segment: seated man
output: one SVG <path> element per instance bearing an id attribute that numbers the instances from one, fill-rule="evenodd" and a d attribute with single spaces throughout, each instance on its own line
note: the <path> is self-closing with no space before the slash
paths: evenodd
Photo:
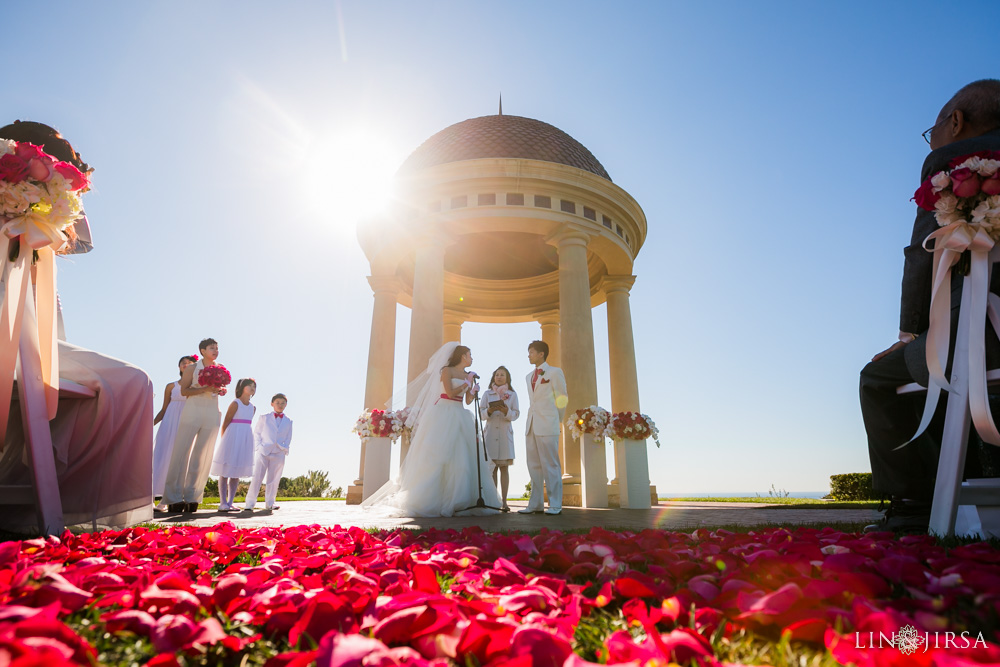
<path id="1" fill-rule="evenodd" d="M 918 209 L 910 244 L 904 251 L 899 341 L 875 356 L 860 373 L 860 400 L 868 439 L 874 491 L 890 498 L 890 507 L 881 523 L 868 528 L 898 530 L 927 530 L 940 448 L 940 439 L 944 411 L 940 406 L 936 418 L 922 435 L 901 449 L 896 449 L 914 435 L 919 424 L 924 402 L 923 394 L 896 395 L 897 386 L 916 381 L 926 387 L 929 378 L 924 333 L 928 330 L 931 292 L 932 256 L 922 245 L 926 237 L 938 228 L 934 212 Z M 953 158 L 985 150 L 1000 150 L 1000 80 L 987 79 L 970 83 L 957 92 L 942 108 L 934 124 L 924 135 L 932 150 L 923 163 L 921 182 L 947 167 Z M 960 265 L 952 271 L 952 342 L 957 321 L 963 274 Z M 991 368 L 1000 367 L 1000 345 L 991 327 L 987 325 L 987 361 Z M 994 272 L 991 291 L 1000 294 L 1000 272 Z M 970 448 L 969 463 L 978 463 L 974 450 Z"/>

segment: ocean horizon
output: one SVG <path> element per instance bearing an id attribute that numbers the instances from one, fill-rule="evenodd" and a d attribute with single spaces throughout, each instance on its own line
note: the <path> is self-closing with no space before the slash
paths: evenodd
<path id="1" fill-rule="evenodd" d="M 769 495 L 767 491 L 762 492 L 758 491 L 749 491 L 732 492 L 728 491 L 706 492 L 683 492 L 677 491 L 666 494 L 662 493 L 658 494 L 660 498 L 699 497 L 718 497 L 723 498 L 746 497 L 753 498 L 758 496 L 764 499 L 770 498 L 774 496 Z M 829 494 L 829 491 L 789 491 L 787 497 L 793 498 L 814 499 L 820 499 Z"/>

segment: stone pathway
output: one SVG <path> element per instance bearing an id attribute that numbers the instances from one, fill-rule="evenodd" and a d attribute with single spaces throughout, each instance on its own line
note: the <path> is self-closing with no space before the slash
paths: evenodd
<path id="1" fill-rule="evenodd" d="M 703 526 L 744 525 L 785 525 L 832 523 L 872 523 L 882 515 L 879 511 L 868 509 L 794 509 L 774 508 L 762 503 L 686 502 L 663 502 L 649 510 L 597 509 L 565 508 L 560 516 L 518 514 L 516 510 L 525 507 L 526 501 L 509 501 L 512 513 L 485 517 L 418 518 L 388 518 L 342 501 L 296 501 L 280 503 L 280 509 L 270 512 L 263 509 L 261 503 L 253 513 L 242 512 L 221 513 L 205 509 L 193 514 L 156 514 L 154 521 L 163 525 L 178 524 L 209 526 L 229 520 L 238 527 L 284 526 L 318 524 L 324 526 L 332 526 L 394 529 L 462 528 L 476 525 L 487 531 L 498 532 L 519 530 L 536 531 L 544 527 L 562 530 L 584 531 L 596 526 L 610 529 L 639 530 L 650 528 L 688 531 Z"/>

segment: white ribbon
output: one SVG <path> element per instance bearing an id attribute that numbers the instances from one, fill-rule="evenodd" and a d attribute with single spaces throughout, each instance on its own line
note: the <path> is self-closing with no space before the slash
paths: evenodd
<path id="1" fill-rule="evenodd" d="M 941 390 L 961 394 L 960 389 L 967 389 L 971 416 L 977 432 L 984 441 L 1000 446 L 1000 436 L 989 408 L 987 389 L 985 347 L 985 321 L 988 313 L 996 333 L 1000 336 L 1000 297 L 989 292 L 993 263 L 1000 260 L 1000 248 L 985 230 L 979 226 L 960 221 L 939 229 L 927 236 L 923 245 L 926 250 L 930 241 L 934 241 L 931 303 L 926 348 L 926 357 L 929 379 L 923 415 L 916 432 L 910 440 L 895 449 L 904 447 L 922 434 L 927 428 L 935 413 Z M 963 290 L 969 290 L 968 308 L 960 308 L 959 318 L 966 320 L 968 335 L 968 375 L 959 374 L 958 381 L 967 383 L 967 387 L 952 388 L 944 373 L 949 352 L 951 327 L 951 279 L 952 269 L 966 249 L 971 252 L 970 270 L 963 283 Z"/>

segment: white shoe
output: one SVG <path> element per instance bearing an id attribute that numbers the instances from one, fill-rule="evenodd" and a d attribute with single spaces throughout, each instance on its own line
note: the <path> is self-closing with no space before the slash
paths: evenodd
<path id="1" fill-rule="evenodd" d="M 542 513 L 542 510 L 535 510 L 528 508 L 523 508 L 525 509 L 521 509 L 517 510 L 518 513 L 523 514 L 537 514 Z"/>
<path id="2" fill-rule="evenodd" d="M 562 511 L 561 509 L 556 509 L 551 508 L 544 510 L 544 514 L 549 515 L 560 515 Z"/>
<path id="3" fill-rule="evenodd" d="M 218 507 L 218 511 L 221 512 L 228 512 L 232 510 L 233 509 L 232 505 L 227 504 L 223 503 L 220 503 Z"/>
<path id="4" fill-rule="evenodd" d="M 268 507 L 264 508 L 270 511 L 272 511 L 280 509 L 280 505 L 276 504 L 275 505 Z"/>

